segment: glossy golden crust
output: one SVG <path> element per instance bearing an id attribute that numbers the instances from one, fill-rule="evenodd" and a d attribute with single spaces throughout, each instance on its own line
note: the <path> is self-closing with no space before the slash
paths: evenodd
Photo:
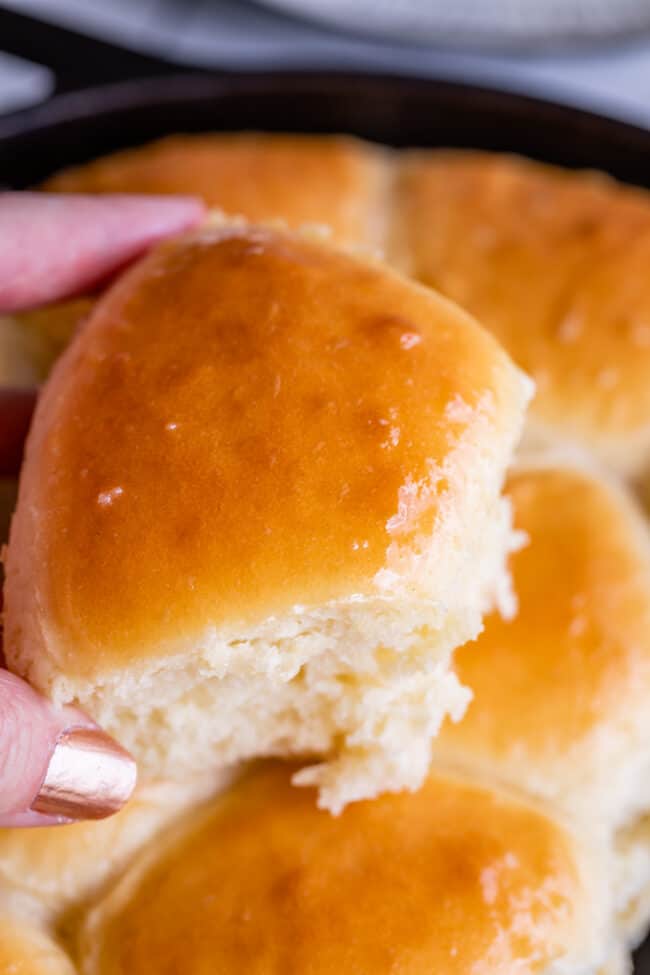
<path id="1" fill-rule="evenodd" d="M 530 417 L 539 427 L 536 435 L 553 435 L 585 443 L 622 471 L 634 474 L 650 461 L 650 280 L 650 200 L 645 192 L 617 184 L 601 174 L 569 172 L 519 158 L 475 152 L 410 153 L 402 158 L 397 188 L 395 242 L 411 274 L 460 303 L 496 335 L 517 362 L 536 380 L 537 391 Z"/>
<path id="2" fill-rule="evenodd" d="M 173 136 L 144 147 L 119 153 L 57 174 L 45 184 L 44 189 L 57 192 L 96 192 L 189 193 L 201 196 L 209 206 L 218 207 L 229 215 L 243 216 L 252 222 L 285 221 L 294 228 L 311 223 L 330 227 L 338 241 L 375 247 L 381 243 L 383 232 L 384 189 L 388 151 L 345 137 L 317 137 L 241 133 L 235 134 Z"/>
<path id="3" fill-rule="evenodd" d="M 557 956 L 571 955 L 586 933 L 585 924 L 598 923 L 571 841 L 551 820 L 528 806 L 461 780 L 434 774 L 419 793 L 381 799 L 349 808 L 338 819 L 316 810 L 312 796 L 290 786 L 290 768 L 275 765 L 252 774 L 193 823 L 166 848 L 120 884 L 116 893 L 92 913 L 82 944 L 84 975 L 130 975 L 161 970 L 196 975 L 207 972 L 279 975 L 308 971 L 312 975 L 360 973 L 416 975 L 437 971 L 452 975 L 543 972 Z"/>
<path id="4" fill-rule="evenodd" d="M 181 636 L 306 605 L 376 591 L 376 576 L 392 559 L 399 576 L 402 550 L 417 550 L 422 538 L 430 540 L 437 514 L 456 501 L 450 482 L 459 464 L 464 478 L 471 477 L 466 455 L 453 452 L 468 439 L 481 451 L 513 441 L 525 395 L 523 382 L 491 337 L 453 306 L 376 265 L 361 262 L 300 238 L 260 229 L 220 225 L 158 250 L 126 275 L 102 301 L 53 374 L 40 403 L 30 439 L 7 562 L 7 657 L 19 661 L 25 616 L 67 676 L 88 675 L 156 653 Z"/>
<path id="5" fill-rule="evenodd" d="M 635 800 L 643 802 L 647 790 L 638 779 L 647 753 L 647 702 L 650 685 L 650 541 L 644 521 L 620 488 L 574 467 L 550 466 L 526 469 L 511 475 L 508 491 L 514 507 L 515 525 L 526 533 L 529 541 L 512 559 L 513 583 L 519 599 L 519 613 L 510 622 L 491 614 L 478 641 L 458 650 L 455 663 L 461 680 L 474 691 L 474 699 L 461 723 L 444 727 L 435 747 L 438 756 L 454 756 L 469 765 L 480 765 L 530 791 L 546 793 L 572 807 L 582 801 L 590 817 L 598 807 L 600 819 L 608 819 L 611 807 L 619 818 Z"/>

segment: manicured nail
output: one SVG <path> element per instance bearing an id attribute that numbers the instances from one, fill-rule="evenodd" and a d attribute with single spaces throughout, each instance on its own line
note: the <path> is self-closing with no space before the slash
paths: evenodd
<path id="1" fill-rule="evenodd" d="M 136 763 L 129 754 L 100 729 L 74 728 L 63 733 L 58 739 L 42 785 L 31 807 L 35 812 L 77 820 L 88 819 L 101 819 L 118 811 L 129 799 L 135 787 L 137 775 Z"/>

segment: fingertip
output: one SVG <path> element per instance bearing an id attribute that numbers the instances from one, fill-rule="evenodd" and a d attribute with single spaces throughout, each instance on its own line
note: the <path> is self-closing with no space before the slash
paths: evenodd
<path id="1" fill-rule="evenodd" d="M 78 294 L 104 281 L 163 238 L 184 232 L 201 221 L 206 210 L 200 199 L 189 196 L 121 194 L 88 195 L 0 192 L 0 224 L 7 229 L 0 237 L 0 311 L 12 312 Z M 61 239 L 66 240 L 66 248 L 61 248 Z"/>
<path id="2" fill-rule="evenodd" d="M 118 811 L 129 799 L 135 787 L 137 775 L 136 765 L 131 756 L 84 715 L 72 708 L 57 710 L 23 681 L 6 671 L 0 671 L 0 825 L 49 825 L 69 821 L 102 818 Z"/>
<path id="3" fill-rule="evenodd" d="M 99 728 L 73 727 L 63 732 L 58 738 L 39 790 L 30 807 L 31 811 L 50 816 L 63 816 L 73 820 L 106 818 L 120 810 L 133 794 L 137 780 L 137 766 L 131 755 Z"/>
<path id="4" fill-rule="evenodd" d="M 116 195 L 112 198 L 115 207 L 131 208 L 131 217 L 139 227 L 147 247 L 157 242 L 192 229 L 205 219 L 206 207 L 200 198 L 189 196 L 158 195 L 154 196 Z"/>

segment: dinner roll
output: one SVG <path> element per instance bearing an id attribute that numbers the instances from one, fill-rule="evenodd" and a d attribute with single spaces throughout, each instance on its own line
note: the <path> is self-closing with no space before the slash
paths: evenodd
<path id="1" fill-rule="evenodd" d="M 598 824 L 617 848 L 617 907 L 629 930 L 640 932 L 650 915 L 650 720 L 647 701 L 650 694 L 650 537 L 645 520 L 622 487 L 588 470 L 552 459 L 513 473 L 508 486 L 517 528 L 525 532 L 529 542 L 512 557 L 513 580 L 520 604 L 516 618 L 506 621 L 493 613 L 478 641 L 463 648 L 456 654 L 457 675 L 475 693 L 462 724 L 446 724 L 434 748 L 437 760 L 513 785 L 548 800 L 585 824 Z"/>
<path id="2" fill-rule="evenodd" d="M 177 778 L 259 754 L 314 754 L 326 760 L 298 776 L 301 783 L 319 783 L 321 804 L 333 810 L 386 789 L 419 786 L 428 766 L 431 739 L 445 714 L 461 715 L 468 697 L 448 669 L 450 652 L 478 632 L 484 611 L 496 602 L 509 609 L 506 555 L 512 543 L 509 508 L 500 495 L 504 473 L 519 433 L 531 386 L 489 335 L 456 307 L 377 264 L 364 262 L 296 235 L 236 224 L 219 224 L 160 247 L 133 268 L 104 297 L 55 369 L 44 389 L 31 430 L 6 560 L 5 647 L 8 664 L 59 704 L 74 700 L 137 756 L 143 775 Z"/>
<path id="3" fill-rule="evenodd" d="M 402 157 L 396 189 L 393 255 L 410 274 L 460 303 L 496 335 L 518 364 L 535 378 L 537 391 L 530 417 L 527 441 L 535 445 L 557 439 L 586 446 L 625 476 L 636 476 L 650 469 L 650 257 L 650 198 L 646 192 L 618 184 L 601 173 L 574 173 L 515 157 L 478 152 L 436 152 L 411 153 Z"/>
<path id="4" fill-rule="evenodd" d="M 380 249 L 391 264 L 458 302 L 496 334 L 518 364 L 534 377 L 538 386 L 524 444 L 535 447 L 558 439 L 587 447 L 622 474 L 635 477 L 650 472 L 650 288 L 650 199 L 645 191 L 621 185 L 602 174 L 568 171 L 512 156 L 484 152 L 439 150 L 396 152 L 341 137 L 243 134 L 176 136 L 57 174 L 44 187 L 49 190 L 71 192 L 192 192 L 203 196 L 210 205 L 256 220 L 283 218 L 295 227 L 313 221 L 330 226 L 338 239 Z"/>
<path id="5" fill-rule="evenodd" d="M 85 193 L 128 192 L 161 194 L 190 193 L 201 196 L 208 205 L 257 223 L 280 219 L 295 228 L 307 223 L 329 227 L 338 241 L 372 248 L 382 247 L 385 239 L 386 191 L 390 176 L 390 151 L 346 136 L 297 136 L 245 133 L 171 136 L 138 149 L 124 151 L 57 174 L 42 187 L 50 192 L 80 192 Z"/>
<path id="6" fill-rule="evenodd" d="M 277 765 L 256 770 L 171 837 L 166 844 L 137 861 L 107 898 L 89 913 L 80 935 L 78 958 L 82 975 L 144 975 L 154 971 L 264 975 L 285 975 L 289 972 L 390 975 L 497 973 L 595 973 L 615 946 L 609 922 L 606 880 L 597 856 L 540 809 L 510 795 L 449 775 L 434 772 L 419 793 L 385 797 L 349 807 L 338 819 L 319 811 L 308 793 L 291 788 L 288 767 Z"/>
<path id="7" fill-rule="evenodd" d="M 109 880 L 119 876 L 136 851 L 148 843 L 156 842 L 163 829 L 174 824 L 185 810 L 223 787 L 228 780 L 211 775 L 189 784 L 154 783 L 139 787 L 131 801 L 117 814 L 99 821 L 85 821 L 71 824 L 63 828 L 56 826 L 33 829 L 9 828 L 0 829 L 0 890 L 19 892 L 34 899 L 40 906 L 42 916 L 55 921 L 66 911 L 94 896 Z"/>

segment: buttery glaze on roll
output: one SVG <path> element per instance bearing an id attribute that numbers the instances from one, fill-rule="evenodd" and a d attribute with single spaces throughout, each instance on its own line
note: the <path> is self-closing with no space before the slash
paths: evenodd
<path id="1" fill-rule="evenodd" d="M 329 975 L 443 973 L 447 975 L 595 973 L 615 945 L 609 926 L 606 884 L 598 863 L 572 836 L 541 811 L 501 791 L 435 772 L 416 795 L 387 796 L 351 806 L 337 819 L 318 811 L 308 793 L 290 787 L 290 770 L 284 765 L 257 770 L 131 868 L 112 893 L 91 911 L 81 933 L 79 959 L 82 975 L 144 975 L 153 971 L 261 975 L 285 975 L 289 972 Z"/>
<path id="2" fill-rule="evenodd" d="M 600 173 L 575 173 L 520 158 L 483 152 L 448 152 L 407 153 L 402 159 L 397 185 L 395 244 L 403 267 L 412 275 L 461 304 L 495 334 L 517 363 L 535 379 L 537 389 L 525 441 L 532 447 L 558 439 L 586 447 L 626 477 L 650 472 L 650 241 L 650 197 L 646 191 L 622 185 Z"/>
<path id="3" fill-rule="evenodd" d="M 104 297 L 56 367 L 41 396 L 31 433 L 6 560 L 5 643 L 8 664 L 59 703 L 75 700 L 134 753 L 144 774 L 178 778 L 259 754 L 313 754 L 326 760 L 297 777 L 302 784 L 319 783 L 321 804 L 338 811 L 347 801 L 422 783 L 432 740 L 445 713 L 460 716 L 468 697 L 448 669 L 451 651 L 479 631 L 482 615 L 496 600 L 508 605 L 507 552 L 511 544 L 509 507 L 500 494 L 505 469 L 518 436 L 531 386 L 488 334 L 452 304 L 385 269 L 292 234 L 223 223 L 159 248 L 135 267 Z"/>
<path id="4" fill-rule="evenodd" d="M 650 533 L 640 511 L 624 489 L 594 472 L 552 458 L 512 473 L 508 485 L 516 526 L 529 540 L 512 558 L 513 584 L 519 600 L 519 614 L 509 622 L 491 614 L 477 643 L 459 649 L 455 661 L 460 680 L 473 690 L 474 697 L 461 724 L 446 724 L 434 746 L 435 758 L 508 783 L 549 800 L 589 828 L 601 828 L 615 848 L 617 907 L 627 928 L 638 938 L 650 917 L 650 762 L 648 699 L 650 695 Z"/>

